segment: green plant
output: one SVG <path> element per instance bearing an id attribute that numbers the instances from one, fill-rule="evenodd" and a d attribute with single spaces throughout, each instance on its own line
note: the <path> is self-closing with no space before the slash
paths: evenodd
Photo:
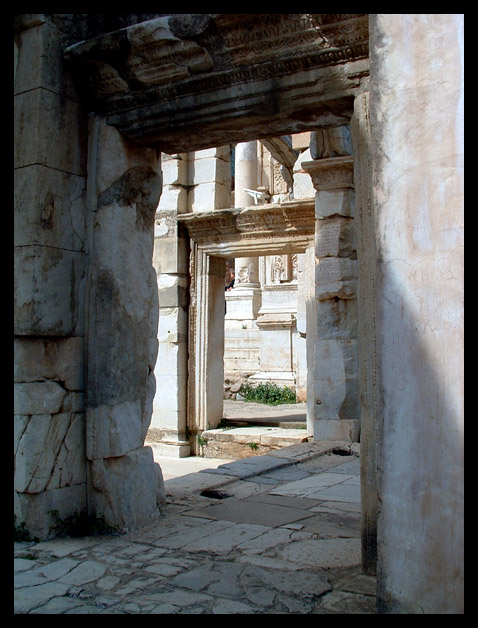
<path id="1" fill-rule="evenodd" d="M 41 540 L 37 537 L 31 537 L 29 530 L 27 529 L 25 521 L 24 521 L 17 525 L 17 519 L 15 514 L 14 516 L 14 542 L 33 542 L 37 543 Z"/>
<path id="2" fill-rule="evenodd" d="M 279 386 L 270 382 L 266 382 L 265 384 L 260 384 L 254 387 L 249 384 L 245 384 L 241 387 L 240 392 L 241 396 L 247 401 L 262 403 L 270 405 L 289 404 L 296 403 L 296 392 L 291 388 L 286 386 L 282 387 Z"/>
<path id="3" fill-rule="evenodd" d="M 253 442 L 249 442 L 248 445 L 250 448 L 250 449 L 254 451 L 258 449 L 259 447 L 259 445 L 257 443 Z"/>
<path id="4" fill-rule="evenodd" d="M 104 516 L 89 515 L 86 511 L 76 512 L 62 520 L 57 510 L 53 510 L 49 512 L 55 520 L 55 524 L 57 529 L 57 536 L 66 536 L 76 538 L 85 536 L 96 535 L 114 534 L 118 532 L 118 528 L 107 525 Z"/>
<path id="5" fill-rule="evenodd" d="M 205 438 L 201 435 L 197 435 L 197 443 L 202 447 L 207 445 L 208 443 L 207 439 Z"/>

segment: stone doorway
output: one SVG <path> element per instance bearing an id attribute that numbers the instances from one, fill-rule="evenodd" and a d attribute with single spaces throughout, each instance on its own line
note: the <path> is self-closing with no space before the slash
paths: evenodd
<path id="1" fill-rule="evenodd" d="M 192 247 L 194 262 L 192 266 L 194 273 L 191 277 L 191 290 L 188 389 L 188 429 L 192 451 L 196 453 L 197 436 L 206 430 L 217 428 L 224 416 L 224 361 L 226 306 L 224 279 L 226 259 L 202 251 L 197 245 Z M 241 295 L 241 287 L 233 298 L 242 301 L 242 316 L 248 315 L 246 308 L 250 308 L 252 299 L 251 288 L 246 286 Z M 256 243 L 256 249 L 244 252 L 248 255 L 237 259 L 247 260 L 256 259 L 261 247 Z M 264 247 L 270 252 L 272 244 L 270 238 L 264 238 Z M 305 237 L 305 244 L 310 245 L 310 239 Z M 253 318 L 245 319 L 251 323 L 251 331 Z M 240 239 L 234 246 L 241 246 Z M 248 314 L 252 317 L 253 313 L 251 309 Z M 249 332 L 246 328 L 242 331 Z M 288 244 L 293 247 L 293 243 Z"/>
<path id="2" fill-rule="evenodd" d="M 349 127 L 344 126 L 235 145 L 234 192 L 229 196 L 223 171 L 230 168 L 231 145 L 189 154 L 175 154 L 162 161 L 166 188 L 160 203 L 155 230 L 159 252 L 156 263 L 160 292 L 159 357 L 155 372 L 159 391 L 149 437 L 162 443 L 171 455 L 186 456 L 196 452 L 197 437 L 205 430 L 217 428 L 223 417 L 223 393 L 216 383 L 223 380 L 226 369 L 221 358 L 225 355 L 224 314 L 232 336 L 255 336 L 256 365 L 241 369 L 235 358 L 232 371 L 248 370 L 255 382 L 273 381 L 298 385 L 300 401 L 307 401 L 307 434 L 326 440 L 358 440 L 359 422 L 355 381 L 357 377 L 356 282 L 353 206 L 353 164 Z M 279 155 L 284 189 L 276 189 L 278 177 L 271 173 L 270 181 L 259 179 L 256 160 L 258 148 L 270 147 L 270 155 Z M 233 292 L 224 293 L 226 267 L 233 260 L 236 267 L 236 282 Z M 280 338 L 290 365 L 286 369 L 272 350 Z M 295 306 L 283 308 L 295 290 Z M 175 210 L 166 203 L 174 191 Z M 187 203 L 180 203 L 178 194 L 187 193 Z M 211 184 L 201 178 L 210 171 Z M 312 330 L 307 340 L 307 326 Z"/>
<path id="3" fill-rule="evenodd" d="M 143 446 L 151 415 L 157 345 L 157 309 L 151 250 L 154 202 L 161 192 L 158 162 L 161 154 L 175 155 L 180 151 L 202 150 L 259 137 L 278 139 L 285 134 L 340 128 L 349 124 L 359 92 L 365 90 L 368 73 L 368 16 L 225 15 L 211 16 L 159 16 L 130 24 L 117 32 L 90 33 L 93 39 L 74 39 L 63 54 L 82 101 L 91 117 L 81 132 L 89 147 L 85 200 L 87 220 L 84 324 L 85 366 L 86 481 L 82 484 L 90 512 L 105 512 L 111 525 L 140 525 L 154 515 L 158 481 L 148 448 Z M 176 428 L 177 448 L 184 445 L 214 417 L 213 395 L 207 394 L 209 358 L 215 334 L 196 332 L 213 324 L 218 301 L 206 298 L 221 284 L 222 306 L 217 311 L 224 315 L 224 260 L 232 256 L 310 254 L 310 337 L 314 340 L 309 355 L 307 404 L 316 439 L 331 438 L 331 428 L 345 428 L 350 435 L 358 424 L 357 411 L 352 421 L 339 415 L 346 400 L 347 374 L 343 368 L 337 389 L 326 391 L 327 379 L 314 366 L 328 357 L 330 364 L 353 363 L 353 342 L 321 337 L 315 312 L 319 302 L 353 299 L 356 266 L 344 248 L 353 206 L 353 160 L 350 154 L 324 152 L 310 160 L 312 180 L 320 199 L 294 199 L 268 205 L 214 210 L 212 214 L 183 214 L 154 226 L 169 237 L 170 260 L 187 262 L 171 283 L 160 285 L 159 308 L 179 308 L 175 322 L 160 314 L 160 329 L 177 349 L 174 357 L 178 366 L 172 380 L 188 393 L 176 397 L 188 406 L 176 408 L 175 417 L 181 416 L 181 432 Z M 247 39 L 252 29 L 262 41 L 244 56 L 243 36 Z M 192 366 L 178 379 L 179 362 L 186 358 Z M 191 335 L 183 334 L 189 306 Z M 191 303 L 187 305 L 188 275 L 191 279 Z M 174 57 L 178 63 L 157 62 Z M 333 400 L 336 410 L 323 400 Z M 139 496 L 137 487 L 148 488 Z M 166 395 L 172 389 L 161 385 Z"/>
<path id="4" fill-rule="evenodd" d="M 287 391 L 295 396 L 297 370 L 296 365 L 297 349 L 296 344 L 297 300 L 294 314 L 281 312 L 267 313 L 267 292 L 263 292 L 262 273 L 266 261 L 272 257 L 249 256 L 234 259 L 239 281 L 232 290 L 225 292 L 222 299 L 220 276 L 209 280 L 215 287 L 210 286 L 208 310 L 209 322 L 205 327 L 200 326 L 195 332 L 207 336 L 195 339 L 200 352 L 206 351 L 205 363 L 200 359 L 190 366 L 190 376 L 195 376 L 194 367 L 199 370 L 196 384 L 199 388 L 196 398 L 204 409 L 205 419 L 202 430 L 194 420 L 197 416 L 195 406 L 190 407 L 190 434 L 197 434 L 190 439 L 191 451 L 204 457 L 223 458 L 241 458 L 265 453 L 273 449 L 307 440 L 307 407 L 305 402 L 276 406 L 246 401 L 240 394 L 245 383 L 255 389 L 264 385 L 275 386 L 276 390 Z M 212 257 L 205 262 L 220 274 L 225 260 Z M 250 271 L 249 277 L 259 271 L 256 283 L 239 280 L 247 267 Z M 205 321 L 200 306 L 190 330 L 194 327 L 194 321 Z M 305 337 L 304 339 L 302 369 L 306 372 Z M 304 322 L 305 327 L 305 295 L 301 293 Z M 222 375 L 224 383 L 223 390 L 219 384 Z M 211 307 L 211 299 L 215 305 Z"/>
<path id="5" fill-rule="evenodd" d="M 190 339 L 197 323 L 212 315 L 215 339 L 203 341 L 210 360 L 226 359 L 226 365 L 208 369 L 215 382 L 222 371 L 235 378 L 239 372 L 255 377 L 255 384 L 267 381 L 299 387 L 301 402 L 306 401 L 305 288 L 305 256 L 302 251 L 313 239 L 315 190 L 308 174 L 302 171 L 301 162 L 310 157 L 311 132 L 223 146 L 200 151 L 162 156 L 163 193 L 156 217 L 154 262 L 160 291 L 159 356 L 155 371 L 158 393 L 153 404 L 153 418 L 148 437 L 161 445 L 167 455 L 188 456 L 196 433 L 220 422 L 223 415 L 220 400 L 208 401 L 199 389 L 198 407 L 202 406 L 207 417 L 201 422 L 196 420 L 191 398 L 195 394 L 190 375 L 203 368 L 204 356 L 199 348 L 197 363 L 193 363 L 196 348 Z M 235 290 L 226 293 L 226 303 L 211 305 L 213 298 L 208 281 L 193 277 L 197 267 L 216 276 L 217 290 L 221 291 L 219 277 L 224 271 L 224 263 L 236 265 Z M 254 359 L 239 361 L 234 345 L 251 342 Z M 276 364 L 268 351 L 272 342 L 283 344 L 283 359 Z M 197 300 L 209 302 L 207 315 L 195 317 Z M 226 336 L 217 337 L 221 314 L 226 308 Z M 211 254 L 202 260 L 195 254 L 194 241 Z M 227 258 L 224 247 L 232 252 L 235 258 Z M 206 381 L 197 384 L 208 389 Z M 189 312 L 185 304 L 188 299 L 191 305 Z M 308 276 L 314 276 L 310 266 Z M 200 333 L 208 333 L 200 326 Z M 298 324 L 302 333 L 299 339 Z"/>

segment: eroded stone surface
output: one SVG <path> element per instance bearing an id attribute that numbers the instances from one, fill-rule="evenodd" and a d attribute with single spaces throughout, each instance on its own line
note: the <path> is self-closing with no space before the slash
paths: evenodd
<path id="1" fill-rule="evenodd" d="M 15 612 L 19 614 L 224 614 L 298 614 L 352 612 L 359 614 L 373 612 L 375 599 L 374 578 L 361 579 L 359 563 L 359 516 L 315 511 L 320 500 L 273 493 L 290 484 L 280 475 L 273 478 L 274 470 L 296 469 L 308 477 L 308 488 L 322 489 L 347 480 L 352 474 L 334 473 L 344 467 L 351 469 L 351 462 L 344 464 L 342 456 L 327 453 L 323 446 L 304 444 L 282 449 L 282 456 L 265 456 L 262 465 L 257 457 L 238 462 L 243 474 L 234 476 L 214 475 L 207 468 L 204 472 L 175 477 L 172 485 L 167 482 L 168 504 L 162 511 L 161 520 L 148 527 L 118 536 L 99 536 L 80 539 L 58 539 L 37 544 L 16 544 L 16 577 Z M 222 488 L 230 496 L 220 501 L 199 494 L 208 478 L 212 489 L 218 476 L 229 483 Z M 273 485 L 260 483 L 255 472 L 268 474 Z M 320 465 L 311 466 L 311 461 L 328 458 L 325 473 Z M 248 485 L 256 485 L 255 495 L 249 494 Z"/>

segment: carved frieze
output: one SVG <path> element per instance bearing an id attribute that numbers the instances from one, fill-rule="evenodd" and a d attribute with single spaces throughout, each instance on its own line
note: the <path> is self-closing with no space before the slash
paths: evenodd
<path id="1" fill-rule="evenodd" d="M 138 80 L 146 84 L 155 84 L 178 80 L 189 76 L 194 73 L 210 70 L 214 65 L 209 54 L 205 49 L 194 42 L 177 38 L 170 32 L 167 16 L 135 25 L 126 30 L 131 47 L 126 59 L 126 66 Z"/>
<path id="2" fill-rule="evenodd" d="M 256 206 L 243 209 L 239 208 L 178 215 L 177 220 L 187 228 L 190 238 L 196 242 L 201 248 L 206 249 L 210 246 L 251 240 L 258 241 L 262 239 L 272 240 L 278 238 L 292 241 L 297 238 L 305 241 L 314 237 L 315 219 L 315 199 L 300 201 L 291 201 L 280 204 L 271 204 L 263 206 Z M 288 276 L 293 276 L 293 264 L 291 260 L 291 268 L 288 272 Z M 226 246 L 223 254 L 227 252 Z"/>
<path id="3" fill-rule="evenodd" d="M 320 30 L 320 15 L 302 14 L 268 14 L 262 15 L 250 14 L 240 16 L 240 29 L 238 29 L 238 23 L 237 19 L 231 21 L 227 15 L 221 21 L 224 26 L 223 36 L 232 58 L 234 65 L 245 65 L 253 63 L 259 63 L 279 57 L 287 57 L 302 51 L 306 51 L 311 44 L 318 45 L 319 50 L 329 47 L 326 39 L 317 35 Z"/>
<path id="4" fill-rule="evenodd" d="M 190 150 L 190 146 L 179 144 L 187 135 L 184 129 L 193 128 L 195 149 L 219 145 L 221 137 L 210 134 L 222 132 L 222 123 L 231 131 L 231 121 L 248 117 L 265 130 L 263 137 L 280 136 L 285 117 L 296 107 L 300 114 L 294 122 L 294 127 L 307 128 L 324 120 L 330 126 L 346 122 L 352 113 L 349 102 L 352 90 L 359 85 L 359 77 L 368 74 L 368 15 L 302 14 L 212 14 L 184 15 L 164 15 L 66 48 L 65 56 L 81 97 L 93 111 L 108 116 L 108 121 L 129 139 L 158 144 L 164 152 Z M 249 131 L 238 125 L 234 132 L 248 135 Z M 333 92 L 335 100 L 321 108 L 320 103 L 329 99 Z M 344 66 L 339 72 L 331 71 L 337 65 Z M 291 89 L 293 100 L 286 98 Z"/>

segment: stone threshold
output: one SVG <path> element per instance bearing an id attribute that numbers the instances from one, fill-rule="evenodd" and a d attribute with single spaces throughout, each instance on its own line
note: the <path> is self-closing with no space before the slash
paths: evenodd
<path id="1" fill-rule="evenodd" d="M 306 429 L 297 428 L 295 423 L 293 428 L 266 426 L 222 427 L 203 431 L 199 440 L 200 455 L 207 458 L 218 458 L 239 459 L 261 455 L 281 448 L 312 441 L 312 437 L 308 436 Z"/>

